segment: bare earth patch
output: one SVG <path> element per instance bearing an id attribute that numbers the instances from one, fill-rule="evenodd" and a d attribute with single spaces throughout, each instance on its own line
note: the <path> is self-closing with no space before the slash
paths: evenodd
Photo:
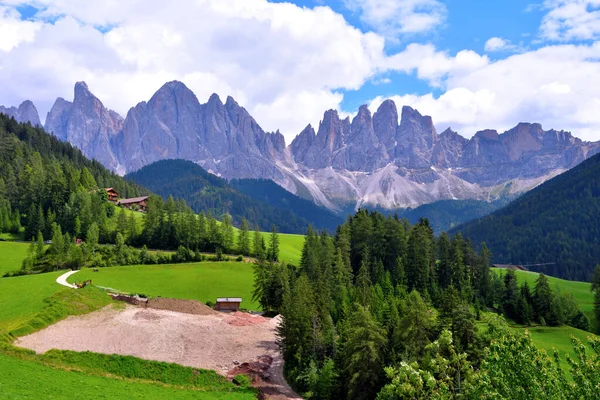
<path id="1" fill-rule="evenodd" d="M 110 306 L 86 315 L 68 318 L 41 331 L 18 339 L 16 345 L 42 353 L 52 349 L 83 351 L 111 354 L 129 355 L 145 359 L 169 362 L 188 366 L 214 370 L 224 375 L 244 363 L 252 363 L 269 357 L 273 360 L 265 375 L 266 379 L 256 385 L 268 398 L 275 399 L 299 398 L 283 380 L 281 357 L 277 349 L 275 333 L 278 321 L 261 317 L 230 315 L 206 312 L 207 315 L 192 314 L 160 309 L 135 307 L 129 305 L 120 310 Z"/>

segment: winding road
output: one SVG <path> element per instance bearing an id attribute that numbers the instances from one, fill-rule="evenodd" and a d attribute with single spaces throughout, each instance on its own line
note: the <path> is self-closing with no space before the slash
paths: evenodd
<path id="1" fill-rule="evenodd" d="M 67 278 L 76 273 L 80 271 L 78 270 L 73 270 L 75 271 L 70 271 L 63 274 L 56 279 L 56 282 L 59 284 L 70 288 L 77 289 L 77 286 L 73 284 L 70 284 L 67 282 Z"/>

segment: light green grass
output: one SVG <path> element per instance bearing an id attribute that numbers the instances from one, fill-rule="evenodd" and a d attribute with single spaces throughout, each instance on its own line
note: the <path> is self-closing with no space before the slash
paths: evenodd
<path id="1" fill-rule="evenodd" d="M 572 335 L 581 341 L 582 343 L 587 345 L 587 337 L 595 336 L 591 333 L 567 326 L 553 327 L 536 326 L 527 328 L 521 327 L 512 327 L 516 330 L 523 330 L 527 329 L 530 332 L 532 340 L 538 349 L 544 349 L 551 358 L 556 350 L 560 356 L 560 364 L 569 379 L 571 378 L 570 367 L 566 359 L 567 354 L 572 357 L 576 356 L 570 339 Z M 588 352 L 592 350 L 588 345 Z"/>
<path id="2" fill-rule="evenodd" d="M 3 399 L 102 399 L 194 399 L 198 400 L 219 399 L 245 400 L 255 398 L 251 393 L 234 393 L 227 391 L 213 391 L 207 392 L 169 387 L 156 383 L 146 383 L 139 381 L 125 380 L 55 369 L 33 361 L 10 357 L 0 354 L 0 394 Z"/>
<path id="3" fill-rule="evenodd" d="M 551 287 L 554 290 L 563 293 L 571 293 L 579 305 L 580 308 L 588 318 L 590 318 L 592 329 L 597 322 L 593 310 L 593 294 L 590 289 L 591 284 L 586 282 L 569 281 L 549 276 L 547 276 Z M 539 277 L 539 273 L 528 271 L 515 271 L 518 280 L 518 284 L 521 285 L 525 282 L 527 282 L 532 290 L 534 289 L 536 279 Z M 506 273 L 506 269 L 501 269 L 493 268 L 492 270 L 502 276 Z"/>
<path id="4" fill-rule="evenodd" d="M 253 310 L 259 310 L 259 305 L 251 300 L 253 283 L 254 282 L 252 264 L 246 263 L 222 262 L 205 262 L 201 263 L 172 264 L 153 266 L 149 265 L 102 268 L 97 273 L 89 269 L 85 269 L 70 277 L 69 282 L 91 279 L 95 285 L 132 293 L 141 293 L 151 297 L 165 297 L 198 300 L 204 302 L 209 300 L 213 302 L 219 297 L 243 297 L 242 307 Z"/>
<path id="5" fill-rule="evenodd" d="M 0 277 L 7 272 L 13 271 L 21 269 L 23 260 L 26 258 L 29 245 L 28 243 L 8 242 L 4 242 L 0 241 Z"/>
<path id="6" fill-rule="evenodd" d="M 49 304 L 44 300 L 61 291 L 71 290 L 59 285 L 54 280 L 65 271 L 44 274 L 6 278 L 0 278 L 0 331 L 8 332 L 19 327 L 44 309 Z"/>
<path id="7" fill-rule="evenodd" d="M 288 234 L 278 234 L 280 251 L 279 255 L 280 261 L 285 261 L 291 264 L 298 266 L 300 262 L 305 237 L 304 235 Z M 268 248 L 270 241 L 270 237 L 271 233 L 263 232 L 263 236 Z"/>

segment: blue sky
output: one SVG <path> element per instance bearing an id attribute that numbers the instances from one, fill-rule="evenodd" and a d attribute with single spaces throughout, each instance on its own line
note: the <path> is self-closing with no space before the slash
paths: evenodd
<path id="1" fill-rule="evenodd" d="M 83 79 L 104 104 L 125 116 L 130 107 L 149 98 L 167 81 L 180 80 L 192 89 L 202 103 L 213 93 L 236 98 L 268 132 L 280 129 L 289 143 L 309 122 L 317 128 L 325 110 L 332 108 L 352 117 L 360 104 L 368 104 L 373 112 L 386 97 L 394 100 L 399 108 L 407 104 L 432 117 L 439 131 L 451 127 L 468 138 L 480 129 L 493 128 L 503 131 L 523 121 L 542 123 L 543 127 L 569 130 L 587 140 L 600 140 L 600 15 L 600 0 L 535 0 L 531 3 L 514 0 L 297 0 L 292 3 L 278 0 L 175 0 L 122 0 L 118 2 L 86 2 L 78 0 L 0 0 L 0 104 L 10 106 L 29 98 L 37 105 L 42 121 L 58 96 L 72 100 L 74 83 Z"/>

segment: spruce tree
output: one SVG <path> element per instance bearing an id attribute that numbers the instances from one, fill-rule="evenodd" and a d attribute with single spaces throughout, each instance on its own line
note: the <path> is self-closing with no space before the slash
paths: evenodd
<path id="1" fill-rule="evenodd" d="M 596 319 L 596 332 L 600 335 L 600 263 L 595 268 L 593 274 L 591 285 L 591 289 L 594 293 L 594 311 Z"/>
<path id="2" fill-rule="evenodd" d="M 342 351 L 345 362 L 345 371 L 350 378 L 347 383 L 348 399 L 373 399 L 380 389 L 383 376 L 384 348 L 387 342 L 385 330 L 374 320 L 369 310 L 363 307 L 356 307 L 354 311 L 350 316 L 346 340 Z"/>
<path id="3" fill-rule="evenodd" d="M 238 236 L 238 253 L 245 255 L 250 255 L 250 243 L 249 228 L 248 221 L 243 217 Z"/>
<path id="4" fill-rule="evenodd" d="M 550 317 L 550 314 L 552 310 L 552 306 L 553 294 L 548 279 L 544 274 L 540 274 L 535 283 L 533 299 L 533 306 L 534 316 L 539 322 L 543 318 L 547 322 Z"/>
<path id="5" fill-rule="evenodd" d="M 234 230 L 232 224 L 232 217 L 227 212 L 223 217 L 221 224 L 222 247 L 223 246 L 226 252 L 230 252 L 234 250 L 234 241 L 235 243 Z"/>
<path id="6" fill-rule="evenodd" d="M 279 238 L 276 226 L 274 225 L 273 224 L 270 239 L 270 244 L 268 252 L 268 257 L 270 261 L 277 262 L 279 259 Z"/>

